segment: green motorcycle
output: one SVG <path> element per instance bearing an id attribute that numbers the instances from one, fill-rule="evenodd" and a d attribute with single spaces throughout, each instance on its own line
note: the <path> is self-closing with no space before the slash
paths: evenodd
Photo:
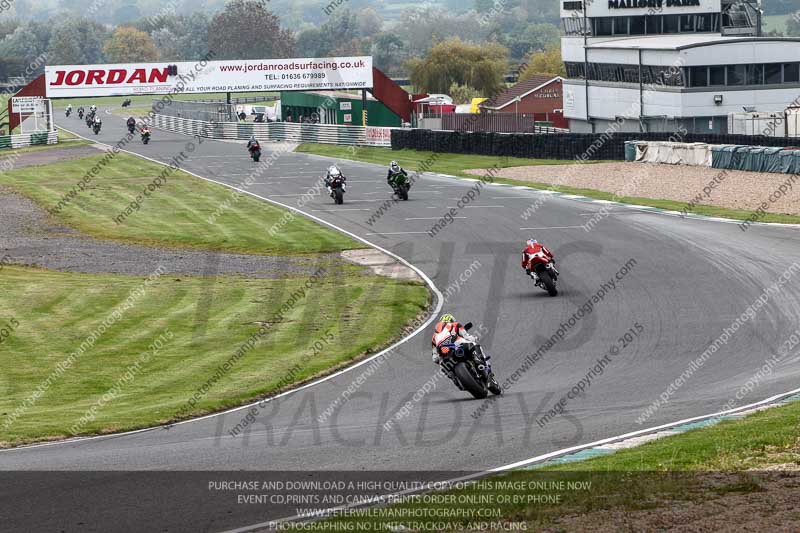
<path id="1" fill-rule="evenodd" d="M 406 201 L 408 200 L 408 193 L 410 189 L 410 181 L 407 174 L 403 172 L 399 172 L 392 175 L 390 179 L 390 184 L 393 189 L 395 194 L 397 194 L 400 199 Z"/>

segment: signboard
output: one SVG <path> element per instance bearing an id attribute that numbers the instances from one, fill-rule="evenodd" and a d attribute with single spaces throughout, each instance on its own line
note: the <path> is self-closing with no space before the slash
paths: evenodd
<path id="1" fill-rule="evenodd" d="M 340 110 L 347 111 L 353 110 L 352 109 L 352 102 L 340 102 Z"/>
<path id="2" fill-rule="evenodd" d="M 46 113 L 47 109 L 46 101 L 41 97 L 12 97 L 12 113 Z"/>
<path id="3" fill-rule="evenodd" d="M 352 123 L 352 114 L 344 114 L 343 117 L 343 121 L 346 123 Z"/>
<path id="4" fill-rule="evenodd" d="M 370 146 L 391 146 L 391 134 L 392 128 L 382 127 L 371 127 L 367 126 L 365 133 L 365 145 Z"/>
<path id="5" fill-rule="evenodd" d="M 365 89 L 373 88 L 372 56 L 367 56 L 354 57 L 219 61 L 184 62 L 168 64 L 156 63 L 55 66 L 45 66 L 46 93 L 49 98 L 127 95 L 148 95 L 190 93 L 308 90 Z"/>

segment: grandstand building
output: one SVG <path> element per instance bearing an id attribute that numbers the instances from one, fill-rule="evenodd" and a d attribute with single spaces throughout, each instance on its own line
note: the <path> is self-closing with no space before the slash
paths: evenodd
<path id="1" fill-rule="evenodd" d="M 726 133 L 729 114 L 745 111 L 782 112 L 791 105 L 797 105 L 800 94 L 800 38 L 761 37 L 761 12 L 758 0 L 561 0 L 562 54 L 567 73 L 563 83 L 564 114 L 573 132 L 632 131 L 686 131 L 696 133 Z"/>

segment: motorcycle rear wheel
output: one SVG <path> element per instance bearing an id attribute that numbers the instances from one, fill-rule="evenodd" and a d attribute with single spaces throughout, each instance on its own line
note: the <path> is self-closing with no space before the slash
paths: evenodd
<path id="1" fill-rule="evenodd" d="M 558 291 L 555 283 L 549 271 L 544 271 L 538 274 L 539 278 L 544 285 L 549 295 L 553 297 L 557 295 Z"/>
<path id="2" fill-rule="evenodd" d="M 399 194 L 400 198 L 404 201 L 408 201 L 408 188 L 404 185 L 403 185 L 399 187 Z"/>
<path id="3" fill-rule="evenodd" d="M 464 388 L 476 399 L 485 399 L 488 395 L 488 390 L 484 384 L 476 380 L 464 363 L 458 363 L 454 369 L 454 372 L 457 378 Z"/>

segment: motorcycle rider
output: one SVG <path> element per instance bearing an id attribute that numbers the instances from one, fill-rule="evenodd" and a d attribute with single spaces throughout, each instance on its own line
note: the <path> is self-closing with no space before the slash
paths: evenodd
<path id="1" fill-rule="evenodd" d="M 127 119 L 126 124 L 130 132 L 131 130 L 132 132 L 132 128 L 135 128 L 136 124 L 136 119 L 132 116 Z"/>
<path id="2" fill-rule="evenodd" d="M 387 183 L 396 191 L 395 177 L 401 174 L 407 178 L 408 176 L 407 172 L 401 167 L 400 167 L 396 161 L 391 161 L 388 172 L 387 177 Z"/>
<path id="3" fill-rule="evenodd" d="M 143 124 L 140 130 L 141 137 L 143 138 L 146 136 L 150 136 L 151 132 L 149 128 L 146 124 Z"/>
<path id="4" fill-rule="evenodd" d="M 342 183 L 342 189 L 346 191 L 346 177 L 344 176 L 336 165 L 332 165 L 332 166 L 328 168 L 326 176 L 324 182 L 327 189 L 330 195 L 333 196 L 333 189 L 331 188 L 331 184 L 334 179 L 340 179 Z"/>
<path id="5" fill-rule="evenodd" d="M 256 135 L 252 135 L 247 144 L 247 148 L 249 152 L 253 146 L 260 146 L 260 145 L 255 136 Z"/>
<path id="6" fill-rule="evenodd" d="M 98 130 L 101 129 L 102 123 L 102 121 L 100 117 L 99 116 L 95 116 L 93 120 L 93 127 L 96 127 Z"/>
<path id="7" fill-rule="evenodd" d="M 97 109 L 96 105 L 91 105 L 90 108 L 90 112 L 94 114 L 97 110 Z"/>
<path id="8" fill-rule="evenodd" d="M 538 277 L 532 269 L 530 264 L 532 256 L 540 252 L 542 252 L 555 267 L 555 258 L 551 251 L 535 239 L 532 238 L 527 241 L 527 245 L 522 254 L 522 268 L 525 270 L 527 275 L 533 278 L 535 282 L 538 282 Z"/>
<path id="9" fill-rule="evenodd" d="M 81 106 L 77 108 L 77 112 L 79 116 L 79 118 L 83 118 L 84 113 L 85 111 L 83 106 Z"/>
<path id="10" fill-rule="evenodd" d="M 71 114 L 72 110 L 72 105 L 70 104 L 69 103 L 66 107 L 65 112 L 68 117 Z"/>
<path id="11" fill-rule="evenodd" d="M 434 328 L 434 333 L 432 337 L 432 359 L 433 363 L 439 365 L 442 372 L 450 378 L 457 386 L 461 387 L 452 371 L 444 366 L 440 357 L 438 348 L 440 345 L 449 341 L 455 336 L 454 344 L 458 346 L 463 345 L 468 349 L 475 350 L 475 353 L 480 359 L 486 367 L 487 373 L 490 383 L 496 383 L 494 374 L 489 363 L 490 356 L 486 355 L 478 342 L 477 338 L 469 334 L 464 326 L 457 321 L 453 315 L 446 313 L 440 317 L 439 321 Z"/>

